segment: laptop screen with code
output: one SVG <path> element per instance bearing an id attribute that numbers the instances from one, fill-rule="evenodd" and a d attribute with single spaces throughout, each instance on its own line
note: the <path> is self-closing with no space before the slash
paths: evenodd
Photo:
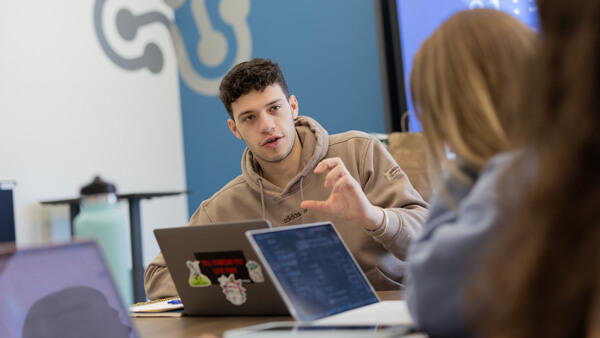
<path id="1" fill-rule="evenodd" d="M 327 222 L 296 226 L 292 226 L 266 230 L 249 231 L 247 235 L 276 281 L 276 285 L 287 298 L 288 306 L 300 320 L 307 321 L 317 319 L 378 302 L 376 294 L 347 248 L 331 223 Z"/>

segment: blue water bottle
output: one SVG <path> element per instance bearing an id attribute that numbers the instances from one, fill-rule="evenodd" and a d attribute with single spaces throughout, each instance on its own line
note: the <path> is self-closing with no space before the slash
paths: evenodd
<path id="1" fill-rule="evenodd" d="M 81 188 L 81 210 L 74 220 L 74 226 L 75 236 L 82 239 L 87 238 L 96 240 L 108 265 L 113 278 L 118 288 L 125 305 L 132 304 L 132 294 L 131 275 L 129 271 L 130 256 L 128 242 L 128 233 L 124 216 L 118 210 L 117 201 L 116 186 L 103 180 L 97 176 L 92 183 Z"/>

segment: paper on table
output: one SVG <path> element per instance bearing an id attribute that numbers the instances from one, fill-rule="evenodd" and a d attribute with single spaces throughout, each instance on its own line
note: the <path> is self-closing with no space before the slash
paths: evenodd
<path id="1" fill-rule="evenodd" d="M 174 310 L 157 312 L 129 312 L 130 317 L 180 317 L 185 316 L 184 310 L 182 309 L 178 309 Z"/>
<path id="2" fill-rule="evenodd" d="M 129 311 L 134 313 L 143 312 L 161 312 L 174 310 L 184 308 L 179 297 L 171 297 L 169 298 L 159 299 L 154 301 L 137 303 L 129 307 Z"/>
<path id="3" fill-rule="evenodd" d="M 323 318 L 315 321 L 315 323 L 321 324 L 344 325 L 344 324 L 367 325 L 377 324 L 384 325 L 392 325 L 397 324 L 412 325 L 413 321 L 405 302 L 401 300 L 395 301 L 383 301 L 355 309 L 347 311 Z"/>

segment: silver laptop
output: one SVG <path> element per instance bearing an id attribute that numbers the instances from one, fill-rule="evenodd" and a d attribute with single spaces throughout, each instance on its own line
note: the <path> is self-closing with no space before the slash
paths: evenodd
<path id="1" fill-rule="evenodd" d="M 155 229 L 154 233 L 184 307 L 185 315 L 289 315 L 288 311 L 271 280 L 264 270 L 263 266 L 245 236 L 245 231 L 270 228 L 269 220 L 253 220 L 159 229 Z"/>
<path id="2" fill-rule="evenodd" d="M 294 319 L 301 321 L 320 321 L 329 323 L 400 324 L 405 322 L 401 315 L 405 310 L 404 301 L 390 301 L 380 302 L 374 290 L 332 224 L 328 222 L 310 224 L 269 229 L 252 230 L 247 232 L 248 239 L 264 264 L 268 274 L 273 280 Z M 390 316 L 385 312 L 392 312 Z"/>
<path id="3" fill-rule="evenodd" d="M 14 245 L 0 245 L 0 310 L 0 330 L 2 337 L 136 337 L 136 333 L 114 282 L 96 243 L 92 241 L 83 241 L 17 250 Z"/>

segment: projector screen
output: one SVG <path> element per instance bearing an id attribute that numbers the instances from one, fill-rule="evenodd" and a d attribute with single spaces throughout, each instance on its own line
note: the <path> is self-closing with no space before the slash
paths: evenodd
<path id="1" fill-rule="evenodd" d="M 416 132 L 422 130 L 414 114 L 409 89 L 409 79 L 413 58 L 422 43 L 437 27 L 454 13 L 461 10 L 477 8 L 490 8 L 503 11 L 512 15 L 534 29 L 538 28 L 537 15 L 537 8 L 534 0 L 380 0 L 379 6 L 380 38 L 384 77 L 384 86 L 387 90 L 386 94 L 386 107 L 392 131 L 409 131 Z M 408 111 L 408 123 L 400 119 L 402 113 Z"/>

